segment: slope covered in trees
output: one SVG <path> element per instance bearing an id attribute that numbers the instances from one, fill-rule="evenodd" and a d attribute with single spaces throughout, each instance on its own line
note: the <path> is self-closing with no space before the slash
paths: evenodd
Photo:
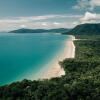
<path id="1" fill-rule="evenodd" d="M 63 34 L 67 34 L 80 35 L 100 35 L 100 24 L 83 24 L 79 25 L 74 28 L 68 32 L 63 33 Z"/>
<path id="2" fill-rule="evenodd" d="M 64 69 L 66 73 L 66 75 L 61 77 L 62 78 L 55 78 L 48 80 L 40 80 L 36 81 L 24 80 L 21 82 L 16 82 L 9 85 L 4 86 L 0 87 L 0 100 L 100 100 L 100 36 L 96 36 L 95 34 L 95 37 L 89 36 L 78 36 L 81 38 L 87 37 L 87 40 L 83 40 L 77 41 L 74 42 L 76 47 L 76 55 L 75 59 L 66 59 L 63 61 L 59 62 L 59 63 Z"/>

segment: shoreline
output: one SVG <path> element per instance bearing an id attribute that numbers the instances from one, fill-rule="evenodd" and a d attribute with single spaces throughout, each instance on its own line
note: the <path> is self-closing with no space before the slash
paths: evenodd
<path id="1" fill-rule="evenodd" d="M 57 77 L 62 77 L 60 76 L 65 75 L 65 72 L 63 68 L 61 68 L 60 64 L 59 66 L 59 61 L 62 61 L 67 58 L 74 58 L 75 56 L 75 46 L 73 42 L 75 40 L 76 40 L 74 36 L 73 35 L 69 35 L 70 39 L 69 37 L 69 40 L 65 41 L 65 45 L 63 50 L 61 50 L 60 54 L 56 55 L 56 56 L 51 62 L 46 65 L 46 67 L 45 67 L 41 70 L 40 71 L 37 75 L 34 76 L 35 81 L 36 80 L 41 79 L 39 80 L 45 79 L 49 79 Z"/>

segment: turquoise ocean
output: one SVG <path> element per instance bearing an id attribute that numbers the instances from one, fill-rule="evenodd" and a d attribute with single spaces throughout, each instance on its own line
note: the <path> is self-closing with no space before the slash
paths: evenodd
<path id="1" fill-rule="evenodd" d="M 64 46 L 65 41 L 69 39 L 69 36 L 62 35 L 58 34 L 46 33 L 37 33 L 39 34 L 31 33 L 24 34 L 6 33 L 0 33 L 0 85 L 4 85 L 15 81 L 19 81 L 25 79 L 30 79 L 29 77 L 31 74 L 34 75 L 43 68 L 45 64 L 49 63 L 60 51 Z"/>

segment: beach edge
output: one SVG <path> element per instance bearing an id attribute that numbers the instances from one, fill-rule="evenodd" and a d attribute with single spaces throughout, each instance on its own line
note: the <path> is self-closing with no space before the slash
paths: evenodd
<path id="1" fill-rule="evenodd" d="M 64 75 L 65 75 L 65 73 L 64 69 L 60 66 L 59 61 L 63 61 L 65 59 L 71 58 L 75 58 L 75 47 L 74 42 L 76 39 L 75 40 L 75 36 L 71 35 L 68 35 L 70 38 L 69 39 L 65 41 L 65 45 L 63 50 L 61 51 L 59 55 L 52 60 L 51 63 L 47 64 L 45 68 L 44 66 L 44 70 L 43 68 L 39 73 L 40 74 L 38 74 L 34 77 L 36 81 L 37 80 L 49 79 L 53 78 L 60 77 Z"/>

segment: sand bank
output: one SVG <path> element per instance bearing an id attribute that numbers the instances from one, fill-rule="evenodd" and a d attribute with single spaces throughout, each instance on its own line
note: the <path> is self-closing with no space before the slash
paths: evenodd
<path id="1" fill-rule="evenodd" d="M 41 79 L 48 79 L 56 77 L 62 77 L 60 76 L 65 75 L 65 72 L 63 68 L 61 68 L 60 64 L 59 66 L 59 61 L 62 61 L 67 58 L 74 58 L 75 56 L 75 47 L 73 42 L 75 39 L 75 37 L 71 35 L 70 36 L 69 41 L 68 39 L 65 43 L 64 49 L 57 55 L 56 56 L 50 63 L 45 66 L 47 67 L 43 67 L 45 68 L 41 70 L 37 76 L 35 76 L 36 78 Z"/>

